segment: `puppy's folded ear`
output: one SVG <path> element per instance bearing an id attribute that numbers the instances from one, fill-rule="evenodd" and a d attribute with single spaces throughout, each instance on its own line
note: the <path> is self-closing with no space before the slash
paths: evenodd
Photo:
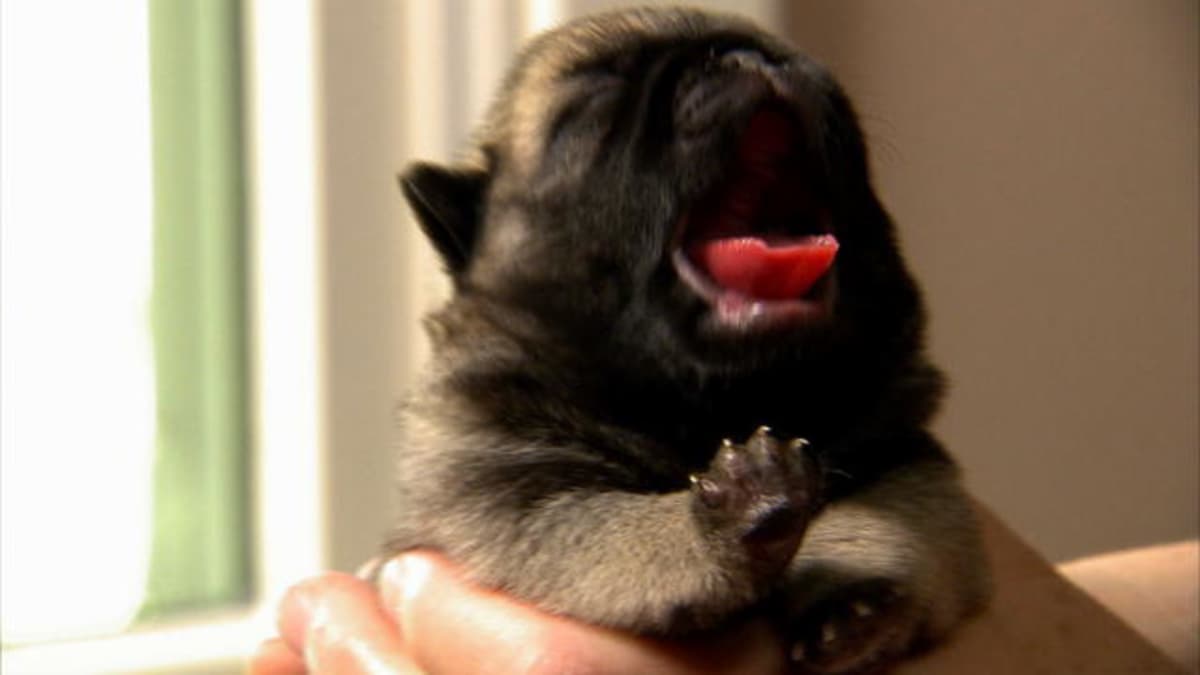
<path id="1" fill-rule="evenodd" d="M 455 277 L 464 270 L 471 256 L 480 224 L 481 206 L 488 175 L 482 170 L 448 168 L 426 163 L 416 163 L 398 176 L 401 188 L 422 229 L 443 259 L 449 273 Z"/>

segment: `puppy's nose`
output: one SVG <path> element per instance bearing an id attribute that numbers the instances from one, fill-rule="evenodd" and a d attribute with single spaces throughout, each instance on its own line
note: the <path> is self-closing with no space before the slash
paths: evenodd
<path id="1" fill-rule="evenodd" d="M 766 69 L 769 65 L 765 57 L 761 52 L 751 49 L 736 49 L 725 53 L 720 56 L 720 64 L 726 67 L 750 71 L 761 71 Z"/>

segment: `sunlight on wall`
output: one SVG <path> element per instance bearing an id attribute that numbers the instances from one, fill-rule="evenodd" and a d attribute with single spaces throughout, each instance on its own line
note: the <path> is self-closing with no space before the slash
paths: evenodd
<path id="1" fill-rule="evenodd" d="M 155 416 L 148 309 L 152 261 L 150 121 L 146 3 L 45 2 L 20 0 L 4 3 L 0 37 L 2 151 L 0 213 L 3 324 L 0 336 L 2 527 L 0 610 L 4 643 L 72 637 L 120 630 L 142 603 L 150 540 L 151 486 Z"/>

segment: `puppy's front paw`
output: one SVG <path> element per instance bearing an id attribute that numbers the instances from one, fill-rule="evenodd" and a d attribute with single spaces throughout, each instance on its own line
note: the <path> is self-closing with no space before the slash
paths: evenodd
<path id="1" fill-rule="evenodd" d="M 820 470 L 807 450 L 808 442 L 802 439 L 782 443 L 773 437 L 767 427 L 760 427 L 744 444 L 735 444 L 726 439 L 705 472 L 691 477 L 695 511 L 701 524 L 724 544 L 733 544 L 735 548 L 748 554 L 751 563 L 765 572 L 778 571 L 790 560 L 800 542 L 810 520 L 820 506 L 822 481 Z"/>
<path id="2" fill-rule="evenodd" d="M 843 675 L 872 672 L 907 649 L 914 629 L 908 597 L 898 587 L 884 580 L 870 580 L 851 585 L 829 595 L 789 620 L 792 643 L 791 656 L 795 672 L 810 675 Z"/>

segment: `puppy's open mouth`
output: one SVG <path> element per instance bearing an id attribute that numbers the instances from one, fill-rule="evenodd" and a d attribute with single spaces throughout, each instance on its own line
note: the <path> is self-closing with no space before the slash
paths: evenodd
<path id="1" fill-rule="evenodd" d="M 798 142 L 799 126 L 784 110 L 768 105 L 753 113 L 738 143 L 727 178 L 699 200 L 683 215 L 677 229 L 671 259 L 681 279 L 713 308 L 711 318 L 718 328 L 745 331 L 818 318 L 828 313 L 834 289 L 832 270 L 839 243 L 831 231 L 828 210 L 817 199 Z"/>

